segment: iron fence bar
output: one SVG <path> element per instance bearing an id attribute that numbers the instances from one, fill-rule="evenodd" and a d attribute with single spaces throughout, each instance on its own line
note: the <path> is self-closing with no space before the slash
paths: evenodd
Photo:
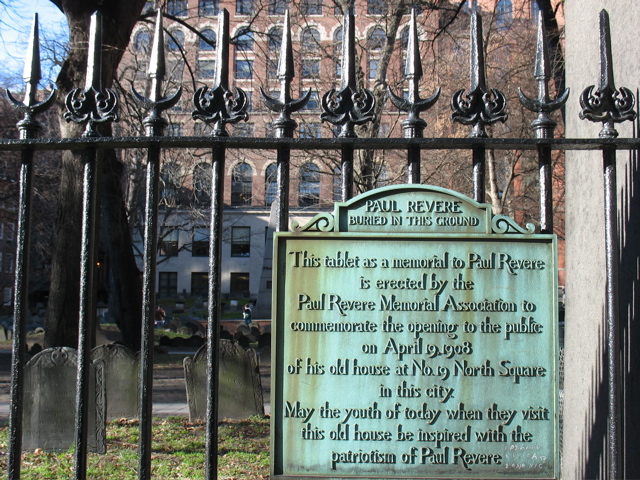
<path id="1" fill-rule="evenodd" d="M 605 290 L 606 358 L 605 368 L 608 386 L 607 397 L 608 406 L 607 443 L 607 468 L 608 478 L 614 479 L 621 478 L 622 468 L 622 450 L 621 446 L 622 428 L 620 424 L 621 400 L 621 367 L 619 329 L 619 294 L 618 287 L 619 241 L 617 219 L 616 148 L 612 145 L 605 145 L 602 150 L 603 154 L 605 252 L 606 285 Z M 637 118 L 634 109 L 635 100 L 632 92 L 627 88 L 616 89 L 613 72 L 609 19 L 607 11 L 603 9 L 600 13 L 600 87 L 594 92 L 595 86 L 591 86 L 584 90 L 580 97 L 581 110 L 579 118 L 602 122 L 603 126 L 599 134 L 600 138 L 614 139 L 619 135 L 614 124 Z"/>
<path id="2" fill-rule="evenodd" d="M 75 478 L 81 480 L 86 478 L 87 455 L 88 449 L 87 441 L 89 429 L 89 413 L 91 332 L 93 331 L 95 314 L 95 279 L 96 247 L 98 228 L 98 217 L 100 162 L 99 153 L 94 149 L 88 149 L 84 158 L 83 179 L 83 200 L 81 252 L 78 352 L 76 404 L 74 470 Z"/>
<path id="3" fill-rule="evenodd" d="M 476 145 L 472 151 L 472 170 L 473 192 L 473 199 L 477 202 L 484 203 L 486 191 L 485 184 L 486 148 L 482 145 Z"/>
<path id="4" fill-rule="evenodd" d="M 157 258 L 160 161 L 161 147 L 157 144 L 148 146 L 144 220 L 145 230 L 144 241 L 141 341 L 140 360 L 140 399 L 139 412 L 140 426 L 139 449 L 139 470 L 138 475 L 140 480 L 147 480 L 151 478 L 152 425 L 153 376 Z M 181 87 L 170 97 L 162 97 L 163 80 L 166 74 L 164 48 L 164 40 L 161 9 L 157 11 L 153 46 L 150 56 L 148 73 L 151 80 L 150 99 L 141 95 L 132 88 L 135 99 L 149 112 L 143 121 L 147 137 L 161 137 L 168 122 L 162 116 L 162 111 L 174 106 L 180 98 L 182 91 Z"/>
<path id="5" fill-rule="evenodd" d="M 551 234 L 554 232 L 553 209 L 553 182 L 552 175 L 553 171 L 551 163 L 551 149 L 548 145 L 544 144 L 539 146 L 538 151 L 539 185 L 540 226 L 540 233 L 547 234 Z"/>
<path id="6" fill-rule="evenodd" d="M 620 385 L 619 316 L 618 268 L 619 262 L 617 219 L 616 151 L 606 147 L 603 151 L 604 192 L 606 267 L 606 300 L 605 304 L 607 333 L 607 363 L 606 368 L 608 379 L 608 422 L 607 431 L 609 460 L 608 473 L 610 479 L 620 478 L 621 458 L 621 438 L 620 417 L 621 408 Z"/>
<path id="7" fill-rule="evenodd" d="M 10 480 L 19 479 L 21 474 L 22 426 L 23 417 L 25 349 L 26 345 L 26 327 L 28 311 L 28 298 L 32 199 L 33 197 L 33 167 L 34 151 L 32 147 L 25 145 L 20 153 L 21 159 L 19 181 L 18 220 L 16 235 L 16 261 L 14 287 L 14 315 L 11 369 L 11 397 L 9 427 L 9 449 L 7 475 Z M 36 98 L 37 85 L 41 78 L 38 26 L 38 14 L 34 16 L 23 76 L 26 84 L 24 102 L 18 102 L 7 89 L 7 98 L 18 111 L 24 114 L 23 119 L 17 123 L 21 141 L 35 138 L 41 127 L 34 116 L 50 107 L 55 96 L 55 90 L 42 102 L 38 102 Z"/>
<path id="8" fill-rule="evenodd" d="M 265 104 L 271 111 L 279 112 L 279 116 L 273 124 L 276 138 L 292 138 L 297 124 L 291 117 L 291 113 L 299 110 L 307 104 L 311 94 L 310 89 L 299 100 L 292 100 L 291 95 L 291 83 L 294 77 L 294 65 L 289 12 L 288 8 L 285 12 L 283 28 L 283 35 L 277 69 L 277 74 L 280 81 L 280 97 L 276 99 L 266 94 L 260 86 L 260 92 Z M 282 144 L 277 147 L 277 178 L 276 231 L 288 231 L 290 167 L 290 145 Z"/>
<path id="9" fill-rule="evenodd" d="M 539 145 L 548 144 L 552 150 L 601 150 L 608 145 L 620 150 L 634 150 L 640 148 L 640 138 L 559 138 L 547 139 L 525 138 L 340 138 L 284 138 L 280 139 L 256 137 L 186 137 L 128 137 L 74 138 L 0 139 L 0 151 L 8 151 L 19 152 L 27 145 L 35 151 L 54 151 L 58 150 L 79 151 L 94 145 L 98 150 L 109 149 L 147 148 L 155 144 L 164 149 L 195 148 L 211 149 L 215 145 L 222 145 L 230 149 L 241 148 L 261 150 L 277 150 L 278 146 L 285 145 L 292 150 L 339 150 L 346 145 L 352 146 L 355 150 L 394 150 L 407 149 L 414 144 L 422 150 L 472 150 L 474 146 L 480 144 L 495 150 L 537 150 Z"/>

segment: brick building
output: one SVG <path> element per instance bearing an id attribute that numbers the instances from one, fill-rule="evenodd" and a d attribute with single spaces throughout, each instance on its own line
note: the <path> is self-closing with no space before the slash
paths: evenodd
<path id="1" fill-rule="evenodd" d="M 165 134 L 180 136 L 207 136 L 211 127 L 191 118 L 193 92 L 203 86 L 212 87 L 216 57 L 217 14 L 223 7 L 230 13 L 230 84 L 243 90 L 249 98 L 248 121 L 228 126 L 230 136 L 271 137 L 274 116 L 262 103 L 260 88 L 276 97 L 281 84 L 276 74 L 285 9 L 290 11 L 296 70 L 292 91 L 294 99 L 311 90 L 309 103 L 292 117 L 299 123 L 296 136 L 332 138 L 339 132 L 332 124 L 320 122 L 322 96 L 340 84 L 343 0 L 170 0 L 147 3 L 145 20 L 137 25 L 120 72 L 119 83 L 144 91 L 156 7 L 163 8 L 167 66 L 166 91 L 171 94 L 180 84 L 184 91 L 180 103 L 165 114 L 170 122 Z M 421 97 L 431 96 L 437 86 L 443 87 L 439 102 L 422 116 L 428 123 L 424 136 L 467 136 L 469 128 L 452 122 L 449 101 L 454 91 L 469 86 L 469 13 L 477 9 L 484 18 L 488 85 L 503 90 L 514 110 L 507 126 L 495 126 L 493 136 L 526 135 L 530 120 L 520 109 L 515 91 L 519 85 L 530 93 L 536 91 L 532 76 L 537 8 L 536 0 L 484 0 L 425 2 L 391 2 L 383 0 L 356 0 L 354 5 L 359 83 L 373 92 L 379 104 L 378 121 L 356 128 L 359 137 L 402 137 L 402 121 L 406 116 L 386 100 L 386 85 L 400 97 L 407 88 L 403 73 L 409 29 L 410 7 L 416 8 L 424 75 L 421 84 Z M 161 298 L 182 294 L 205 296 L 207 283 L 209 174 L 210 151 L 193 150 L 163 152 L 160 254 L 157 285 Z M 259 290 L 269 212 L 276 193 L 275 152 L 245 149 L 227 152 L 225 191 L 225 245 L 223 251 L 223 292 L 236 296 L 255 297 Z M 291 153 L 290 215 L 303 221 L 340 199 L 339 158 L 337 152 L 310 155 L 302 151 Z M 537 199 L 532 192 L 536 158 L 528 153 L 495 153 L 495 186 L 486 190 L 495 208 L 524 222 L 536 218 Z M 406 181 L 404 152 L 363 152 L 358 152 L 355 164 L 356 192 Z M 469 159 L 449 152 L 423 151 L 422 181 L 470 193 Z M 131 211 L 140 210 L 143 157 L 128 151 L 132 168 L 130 195 Z M 130 110 L 122 118 L 143 118 L 133 101 L 121 104 Z M 117 127 L 142 131 L 141 122 Z M 515 58 L 521 61 L 517 71 L 510 66 Z"/>

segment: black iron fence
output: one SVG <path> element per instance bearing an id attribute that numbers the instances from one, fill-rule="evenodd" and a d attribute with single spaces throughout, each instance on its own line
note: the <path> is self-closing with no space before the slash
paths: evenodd
<path id="1" fill-rule="evenodd" d="M 99 13 L 92 18 L 91 35 L 86 87 L 73 90 L 66 99 L 67 119 L 87 126 L 81 139 L 36 139 L 39 125 L 34 117 L 52 104 L 53 95 L 39 103 L 35 97 L 39 78 L 37 28 L 34 34 L 24 103 L 7 93 L 11 101 L 25 116 L 18 124 L 20 140 L 0 140 L 0 150 L 21 154 L 19 210 L 17 241 L 8 478 L 20 479 L 21 465 L 25 354 L 33 168 L 37 151 L 62 150 L 82 151 L 84 160 L 82 238 L 76 408 L 75 479 L 86 478 L 90 350 L 90 330 L 96 313 L 94 302 L 98 193 L 101 155 L 107 149 L 143 148 L 147 151 L 141 360 L 139 478 L 151 478 L 153 340 L 158 220 L 160 152 L 164 149 L 195 148 L 211 150 L 211 202 L 207 352 L 206 478 L 217 478 L 218 361 L 219 323 L 221 316 L 221 253 L 225 152 L 229 148 L 277 151 L 277 231 L 287 230 L 289 195 L 289 166 L 291 150 L 332 150 L 341 152 L 341 194 L 343 202 L 353 197 L 354 152 L 361 149 L 407 151 L 407 183 L 420 183 L 421 155 L 422 150 L 455 150 L 470 152 L 473 177 L 473 199 L 482 203 L 485 198 L 485 162 L 487 149 L 537 151 L 539 163 L 540 232 L 553 233 L 552 151 L 564 150 L 601 150 L 603 154 L 607 266 L 606 305 L 609 393 L 609 478 L 620 478 L 620 414 L 617 303 L 617 277 L 618 247 L 615 158 L 617 150 L 640 149 L 640 139 L 619 139 L 613 124 L 635 118 L 633 93 L 614 87 L 607 13 L 601 12 L 601 75 L 599 88 L 590 87 L 581 94 L 582 118 L 604 123 L 599 139 L 554 139 L 555 123 L 548 114 L 564 106 L 569 92 L 562 91 L 556 99 L 550 99 L 547 85 L 551 77 L 542 18 L 539 22 L 535 74 L 539 95 L 533 100 L 518 92 L 524 106 L 539 115 L 532 123 L 535 138 L 488 138 L 485 127 L 497 121 L 506 121 L 504 95 L 495 89 L 488 89 L 485 81 L 481 21 L 477 13 L 471 16 L 471 82 L 468 92 L 457 91 L 452 100 L 453 120 L 472 127 L 468 138 L 423 138 L 424 122 L 419 116 L 436 102 L 440 92 L 421 100 L 418 87 L 422 72 L 414 17 L 411 23 L 405 74 L 410 88 L 406 97 L 388 93 L 395 106 L 407 113 L 402 138 L 358 138 L 353 127 L 374 119 L 374 98 L 370 91 L 359 87 L 356 80 L 355 33 L 352 14 L 345 15 L 341 86 L 323 95 L 321 119 L 341 128 L 336 139 L 293 139 L 297 124 L 290 115 L 304 106 L 310 94 L 294 100 L 290 95 L 294 74 L 289 19 L 286 15 L 278 71 L 281 87 L 278 99 L 261 92 L 266 106 L 277 114 L 274 138 L 229 138 L 224 125 L 247 119 L 247 98 L 242 90 L 229 88 L 229 14 L 223 9 L 218 20 L 218 44 L 214 87 L 196 90 L 193 116 L 214 126 L 210 137 L 162 137 L 167 123 L 161 113 L 179 101 L 180 90 L 168 97 L 161 96 L 164 71 L 162 16 L 158 15 L 149 73 L 152 82 L 149 99 L 134 92 L 135 97 L 149 111 L 144 123 L 147 137 L 100 138 L 95 125 L 116 120 L 117 96 L 100 85 L 101 30 Z"/>

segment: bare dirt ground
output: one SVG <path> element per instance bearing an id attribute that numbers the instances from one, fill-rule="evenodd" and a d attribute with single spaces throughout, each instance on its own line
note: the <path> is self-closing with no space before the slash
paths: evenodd
<path id="1" fill-rule="evenodd" d="M 185 354 L 175 354 L 175 361 L 171 359 L 174 355 L 166 356 L 161 363 L 154 365 L 153 401 L 161 403 L 183 403 L 187 402 L 182 360 Z M 4 339 L 4 335 L 0 331 L 0 403 L 10 403 L 11 375 L 11 364 L 12 346 L 10 342 Z M 270 364 L 260 366 L 260 373 L 263 390 L 264 402 L 270 402 L 270 383 L 271 373 Z M 27 339 L 29 349 L 35 343 L 42 343 L 42 334 L 38 335 L 29 335 Z M 234 326 L 240 322 L 228 322 L 229 326 L 225 325 L 233 334 L 235 330 Z M 0 423 L 5 423 L 8 419 L 8 414 L 0 413 Z M 180 352 L 185 352 L 189 348 L 179 348 Z M 195 349 L 191 349 L 191 355 L 195 354 Z M 107 332 L 106 337 L 114 337 Z"/>

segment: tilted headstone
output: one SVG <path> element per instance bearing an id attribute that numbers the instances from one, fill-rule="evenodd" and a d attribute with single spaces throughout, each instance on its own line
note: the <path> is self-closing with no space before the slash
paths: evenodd
<path id="1" fill-rule="evenodd" d="M 107 406 L 107 420 L 123 418 L 133 419 L 138 418 L 139 412 L 140 385 L 139 380 L 140 361 L 139 356 L 123 345 L 113 344 L 99 345 L 92 350 L 92 360 L 101 359 L 104 363 L 104 378 L 106 390 Z"/>
<path id="2" fill-rule="evenodd" d="M 22 446 L 25 451 L 40 448 L 47 452 L 66 451 L 75 444 L 75 428 L 77 351 L 67 347 L 56 347 L 44 350 L 36 355 L 26 364 L 24 372 L 25 379 L 24 394 L 23 439 Z M 106 401 L 102 361 L 96 361 L 90 367 L 88 449 L 93 452 L 102 453 L 106 451 L 105 415 L 106 411 Z"/>
<path id="3" fill-rule="evenodd" d="M 218 419 L 232 419 L 236 420 L 245 419 L 253 415 L 264 415 L 264 408 L 262 391 L 255 350 L 251 349 L 246 351 L 236 344 L 226 340 L 220 340 L 219 394 L 218 411 Z M 202 420 L 206 418 L 206 400 L 207 378 L 206 372 L 207 360 L 207 353 L 206 346 L 202 346 L 192 360 L 188 357 L 184 359 L 185 378 L 190 421 Z"/>

